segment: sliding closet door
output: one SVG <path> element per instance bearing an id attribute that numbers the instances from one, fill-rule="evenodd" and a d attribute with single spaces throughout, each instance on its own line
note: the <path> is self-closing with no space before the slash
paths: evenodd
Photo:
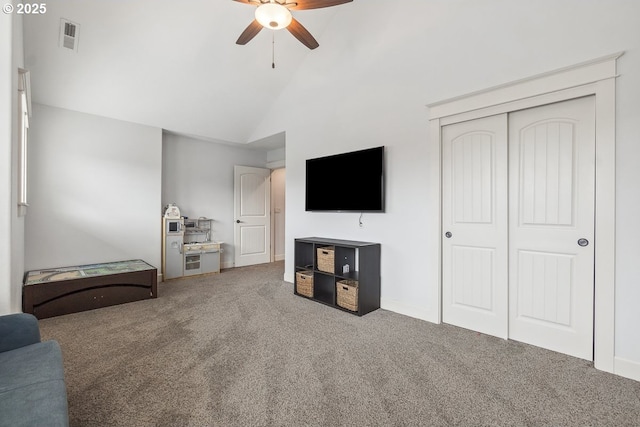
<path id="1" fill-rule="evenodd" d="M 508 297 L 507 292 L 508 261 L 507 177 L 507 114 L 494 116 L 442 127 L 443 195 L 443 279 L 443 322 L 504 338 L 507 338 Z"/>
<path id="2" fill-rule="evenodd" d="M 509 338 L 593 361 L 594 256 L 595 114 L 594 97 L 587 97 L 511 113 L 509 119 L 509 203 L 510 207 L 509 236 Z"/>

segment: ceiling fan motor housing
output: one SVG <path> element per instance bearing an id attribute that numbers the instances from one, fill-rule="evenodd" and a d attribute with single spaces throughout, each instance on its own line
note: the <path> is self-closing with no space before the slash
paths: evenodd
<path id="1" fill-rule="evenodd" d="M 258 22 L 266 28 L 269 28 L 274 30 L 286 28 L 292 22 L 292 14 L 286 7 L 276 3 L 266 3 L 256 8 L 255 17 Z"/>

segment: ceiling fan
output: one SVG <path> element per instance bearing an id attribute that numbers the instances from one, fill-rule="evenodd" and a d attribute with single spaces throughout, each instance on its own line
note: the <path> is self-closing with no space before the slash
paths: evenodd
<path id="1" fill-rule="evenodd" d="M 300 10 L 324 8 L 338 5 L 354 1 L 352 0 L 233 0 L 239 2 L 257 6 L 255 14 L 255 18 L 243 32 L 235 43 L 243 46 L 251 40 L 264 28 L 275 30 L 286 28 L 295 37 L 302 43 L 310 49 L 314 49 L 318 47 L 318 43 L 305 27 L 292 17 L 291 10 Z"/>

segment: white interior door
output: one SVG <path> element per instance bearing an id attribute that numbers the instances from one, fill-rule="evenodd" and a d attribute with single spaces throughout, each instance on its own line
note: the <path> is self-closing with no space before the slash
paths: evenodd
<path id="1" fill-rule="evenodd" d="M 507 164 L 507 114 L 489 117 L 445 126 L 442 131 L 443 191 L 443 207 L 442 224 L 445 235 L 442 241 L 443 267 L 442 271 L 443 289 L 443 322 L 507 339 L 508 327 L 508 308 L 507 279 L 508 275 Z"/>
<path id="2" fill-rule="evenodd" d="M 270 244 L 271 234 L 270 228 L 271 224 L 270 213 L 270 169 L 241 166 L 234 166 L 234 200 L 235 220 L 234 229 L 235 263 L 236 267 L 270 262 L 271 258 Z"/>
<path id="3" fill-rule="evenodd" d="M 594 230 L 595 140 L 595 104 L 593 96 L 511 113 L 509 122 L 510 180 L 510 236 L 509 291 L 510 297 L 509 338 L 593 361 Z"/>

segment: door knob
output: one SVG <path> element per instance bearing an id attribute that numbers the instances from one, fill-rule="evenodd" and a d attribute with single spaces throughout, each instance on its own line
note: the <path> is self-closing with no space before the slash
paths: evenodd
<path id="1" fill-rule="evenodd" d="M 236 223 L 241 223 L 241 221 L 240 220 L 236 220 Z"/>
<path id="2" fill-rule="evenodd" d="M 445 233 L 445 237 L 447 238 L 451 238 L 452 237 L 452 233 L 448 231 Z"/>
<path id="3" fill-rule="evenodd" d="M 584 247 L 588 246 L 589 242 L 588 240 L 584 238 L 580 238 L 577 242 L 579 246 Z"/>

